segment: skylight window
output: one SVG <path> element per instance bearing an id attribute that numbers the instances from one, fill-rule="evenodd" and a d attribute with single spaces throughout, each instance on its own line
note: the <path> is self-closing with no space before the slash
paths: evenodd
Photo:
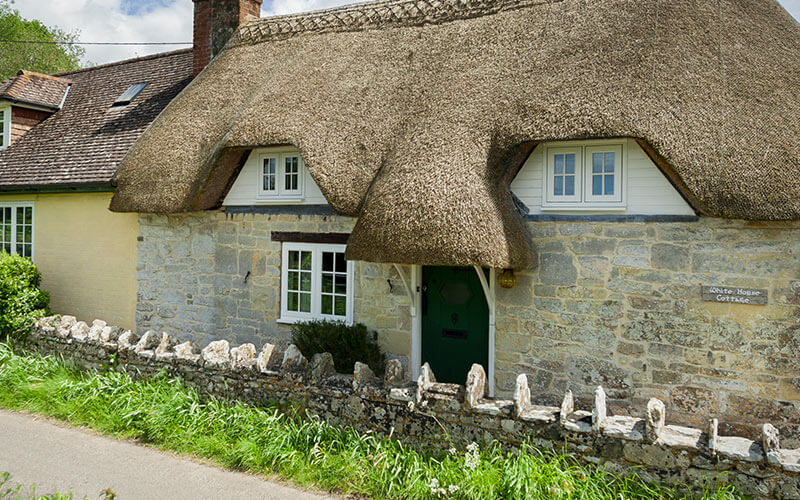
<path id="1" fill-rule="evenodd" d="M 129 104 L 147 87 L 148 83 L 138 83 L 132 85 L 114 102 L 113 106 L 125 106 Z"/>

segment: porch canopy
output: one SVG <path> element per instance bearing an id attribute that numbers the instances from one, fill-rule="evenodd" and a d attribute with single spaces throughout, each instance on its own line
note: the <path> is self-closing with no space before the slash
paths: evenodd
<path id="1" fill-rule="evenodd" d="M 541 141 L 598 137 L 636 137 L 699 213 L 722 217 L 761 220 L 800 219 L 800 26 L 773 0 L 676 1 L 638 0 L 406 0 L 356 5 L 301 15 L 265 18 L 241 27 L 224 50 L 166 109 L 130 151 L 117 174 L 112 210 L 167 213 L 218 208 L 249 149 L 290 143 L 298 147 L 323 194 L 338 213 L 359 218 L 348 243 L 348 258 L 383 262 L 527 268 L 536 262 L 532 241 L 508 187 L 533 146 Z"/>

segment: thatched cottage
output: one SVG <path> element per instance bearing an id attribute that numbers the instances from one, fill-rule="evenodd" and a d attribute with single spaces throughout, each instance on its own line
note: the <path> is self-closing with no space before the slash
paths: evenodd
<path id="1" fill-rule="evenodd" d="M 603 384 L 615 412 L 627 412 L 654 396 L 670 402 L 670 419 L 701 425 L 709 415 L 719 416 L 725 433 L 749 433 L 763 418 L 783 419 L 785 440 L 800 438 L 800 26 L 773 0 L 694 2 L 546 0 L 405 0 L 368 3 L 307 14 L 254 20 L 237 29 L 227 44 L 218 43 L 209 66 L 162 112 L 126 156 L 116 176 L 112 211 L 139 213 L 137 326 L 253 343 L 287 339 L 290 323 L 319 317 L 364 323 L 376 332 L 384 350 L 408 364 L 412 377 L 426 360 L 441 381 L 463 382 L 471 362 L 487 367 L 492 393 L 509 394 L 517 373 L 528 373 L 534 400 L 554 403 L 568 387 L 581 397 Z M 239 0 L 240 12 L 259 6 L 260 0 Z M 216 4 L 214 0 L 195 1 L 197 10 Z"/>

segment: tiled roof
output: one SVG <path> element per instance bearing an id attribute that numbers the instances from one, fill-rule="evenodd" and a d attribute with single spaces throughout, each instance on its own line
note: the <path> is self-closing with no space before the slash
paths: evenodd
<path id="1" fill-rule="evenodd" d="M 0 100 L 7 100 L 27 104 L 31 104 L 55 110 L 60 107 L 71 81 L 68 79 L 22 70 L 14 77 L 0 83 Z"/>
<path id="2" fill-rule="evenodd" d="M 188 49 L 129 60 L 56 75 L 52 80 L 72 82 L 63 107 L 23 136 L 0 155 L 0 190 L 83 185 L 108 185 L 121 160 L 131 146 L 167 104 L 188 84 L 192 77 L 192 50 Z M 128 106 L 112 107 L 113 102 L 134 83 L 150 83 Z"/>

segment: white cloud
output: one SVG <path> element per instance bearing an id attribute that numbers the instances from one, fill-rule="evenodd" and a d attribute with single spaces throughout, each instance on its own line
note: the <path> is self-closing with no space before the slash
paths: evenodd
<path id="1" fill-rule="evenodd" d="M 81 41 L 120 42 L 147 42 L 192 41 L 192 0 L 16 0 L 14 5 L 24 17 L 39 20 L 49 26 L 57 26 L 67 31 L 80 30 Z M 87 46 L 85 60 L 98 64 L 180 48 L 183 46 Z M 354 2 L 347 0 L 265 0 L 262 9 L 262 15 L 281 15 L 328 8 Z M 800 0 L 780 0 L 780 2 L 796 19 L 800 20 Z M 132 12 L 131 3 L 147 6 L 139 9 L 140 15 L 127 15 L 123 12 Z"/>
<path id="2" fill-rule="evenodd" d="M 16 0 L 14 6 L 25 18 L 38 20 L 49 26 L 56 26 L 67 31 L 80 30 L 80 41 L 103 42 L 167 42 L 178 41 L 183 42 L 192 40 L 192 0 L 175 0 L 168 6 L 157 5 L 141 15 L 124 15 L 121 0 Z M 178 49 L 187 46 L 87 46 L 85 61 L 100 64 L 160 52 Z"/>

